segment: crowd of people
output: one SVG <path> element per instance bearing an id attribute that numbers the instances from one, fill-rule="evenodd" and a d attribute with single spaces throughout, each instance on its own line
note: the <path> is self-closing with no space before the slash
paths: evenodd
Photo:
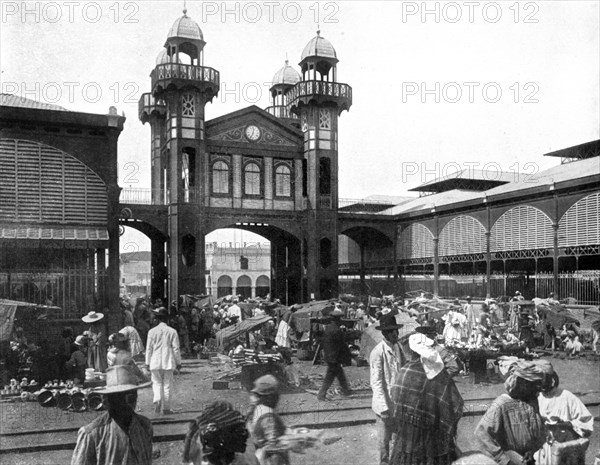
<path id="1" fill-rule="evenodd" d="M 527 344 L 529 322 L 540 323 L 536 313 L 525 324 L 516 304 L 508 314 L 491 298 L 477 312 L 470 297 L 463 306 L 457 300 L 442 320 L 419 316 L 420 327 L 401 335 L 396 316 L 402 310 L 391 300 L 383 299 L 376 308 L 358 304 L 338 304 L 328 313 L 329 321 L 319 337 L 326 369 L 325 378 L 317 396 L 318 401 L 326 401 L 329 387 L 337 378 L 342 396 L 350 396 L 352 392 L 343 368 L 350 364 L 350 352 L 342 318 L 354 319 L 359 330 L 372 325 L 382 334 L 382 340 L 371 351 L 369 361 L 372 407 L 376 419 L 378 463 L 400 465 L 500 464 L 551 465 L 554 442 L 582 441 L 573 453 L 577 464 L 585 464 L 586 442 L 593 430 L 593 417 L 583 403 L 572 393 L 559 386 L 559 377 L 548 360 L 515 361 L 509 369 L 504 386 L 506 392 L 494 400 L 472 432 L 480 446 L 477 453 L 463 453 L 457 446 L 458 425 L 463 415 L 464 401 L 454 381 L 461 370 L 461 364 L 448 346 L 463 344 L 484 347 L 493 339 L 515 344 Z M 62 365 L 67 377 L 83 382 L 87 370 L 106 373 L 106 387 L 101 389 L 108 410 L 90 424 L 80 429 L 71 464 L 152 463 L 152 423 L 136 412 L 137 390 L 152 385 L 154 413 L 170 414 L 173 376 L 181 367 L 183 354 L 213 338 L 216 331 L 252 316 L 272 315 L 273 323 L 264 326 L 269 342 L 289 348 L 297 335 L 293 316 L 295 307 L 280 312 L 262 303 L 245 312 L 236 297 L 213 306 L 197 303 L 165 307 L 160 300 L 151 304 L 147 299 L 139 299 L 134 308 L 122 305 L 123 327 L 116 333 L 105 335 L 104 313 L 91 311 L 81 319 L 88 328 L 76 337 L 68 327 L 63 332 Z M 277 412 L 281 388 L 280 383 L 272 374 L 255 379 L 250 395 L 250 409 L 244 416 L 225 401 L 210 404 L 190 426 L 183 445 L 183 457 L 186 464 L 286 465 L 291 463 L 290 451 L 278 441 L 291 432 Z M 566 325 L 556 332 L 557 346 L 577 354 L 577 329 Z M 25 343 L 22 329 L 15 336 Z M 253 444 L 252 452 L 246 451 L 246 443 Z M 516 303 L 523 298 L 518 292 L 514 298 Z M 500 335 L 498 325 L 505 328 Z"/>
<path id="2" fill-rule="evenodd" d="M 451 357 L 444 357 L 444 348 L 435 342 L 436 331 L 430 326 L 421 326 L 399 338 L 400 324 L 391 316 L 381 316 L 377 329 L 382 332 L 383 339 L 370 353 L 370 377 L 373 394 L 372 408 L 376 416 L 380 464 L 409 465 L 441 465 L 455 463 L 517 465 L 552 464 L 552 443 L 587 439 L 592 433 L 593 417 L 583 403 L 572 393 L 559 387 L 559 377 L 547 360 L 530 361 L 515 360 L 510 368 L 505 383 L 506 393 L 495 399 L 474 430 L 481 452 L 470 454 L 470 459 L 460 458 L 456 442 L 458 423 L 463 413 L 463 400 L 453 380 L 456 367 Z M 588 442 L 584 440 L 570 451 L 572 464 L 585 464 L 585 454 Z"/>

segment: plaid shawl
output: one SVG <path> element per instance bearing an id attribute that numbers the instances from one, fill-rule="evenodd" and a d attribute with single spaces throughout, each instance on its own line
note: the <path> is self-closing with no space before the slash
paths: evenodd
<path id="1" fill-rule="evenodd" d="M 445 370 L 429 381 L 426 376 L 420 361 L 406 363 L 400 370 L 392 387 L 391 395 L 394 406 L 394 417 L 397 427 L 398 438 L 395 447 L 401 449 L 403 453 L 418 456 L 436 457 L 453 452 L 458 421 L 462 417 L 463 399 L 451 378 Z"/>

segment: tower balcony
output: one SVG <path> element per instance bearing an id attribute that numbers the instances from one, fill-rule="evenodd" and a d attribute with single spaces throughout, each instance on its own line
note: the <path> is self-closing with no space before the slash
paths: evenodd
<path id="1" fill-rule="evenodd" d="M 273 105 L 275 106 L 270 106 L 265 109 L 268 113 L 278 118 L 285 118 L 298 119 L 298 116 L 294 114 L 289 111 L 289 107 L 285 105 Z"/>
<path id="2" fill-rule="evenodd" d="M 138 114 L 140 121 L 145 124 L 150 118 L 154 114 L 163 117 L 166 115 L 166 106 L 164 101 L 155 99 L 151 93 L 143 93 L 138 103 Z"/>
<path id="3" fill-rule="evenodd" d="M 166 63 L 157 65 L 151 74 L 152 92 L 155 96 L 171 87 L 179 89 L 194 87 L 203 92 L 207 92 L 211 98 L 218 94 L 220 83 L 220 73 L 215 69 L 208 67 L 191 65 L 176 63 Z"/>
<path id="4" fill-rule="evenodd" d="M 301 81 L 294 85 L 285 95 L 285 101 L 291 112 L 296 113 L 301 105 L 306 105 L 313 100 L 316 104 L 333 103 L 338 107 L 338 114 L 344 110 L 348 110 L 352 104 L 352 90 L 351 86 L 342 83 L 321 81 L 317 80 L 310 80 L 308 81 Z"/>

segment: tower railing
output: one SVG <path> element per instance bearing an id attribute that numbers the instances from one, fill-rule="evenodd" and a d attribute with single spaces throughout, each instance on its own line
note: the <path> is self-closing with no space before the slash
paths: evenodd
<path id="1" fill-rule="evenodd" d="M 272 115 L 279 118 L 289 118 L 298 119 L 298 116 L 290 112 L 288 106 L 284 105 L 273 105 L 275 106 L 270 106 L 266 108 L 267 112 Z"/>
<path id="2" fill-rule="evenodd" d="M 220 73 L 215 69 L 208 67 L 175 63 L 166 63 L 157 65 L 151 74 L 152 86 L 154 87 L 157 83 L 161 81 L 177 79 L 211 83 L 212 84 L 219 88 L 220 82 Z"/>
<path id="3" fill-rule="evenodd" d="M 156 100 L 151 93 L 143 93 L 138 103 L 138 111 L 139 119 L 143 120 L 146 115 L 146 117 L 150 116 L 153 112 L 164 113 L 166 112 L 166 103 L 162 100 Z"/>
<path id="4" fill-rule="evenodd" d="M 352 103 L 352 88 L 348 84 L 315 80 L 308 81 L 301 81 L 299 82 L 285 94 L 286 105 L 291 106 L 295 104 L 297 100 L 306 97 L 316 95 L 328 97 L 333 97 L 334 99 L 347 100 L 346 105 L 349 107 Z"/>

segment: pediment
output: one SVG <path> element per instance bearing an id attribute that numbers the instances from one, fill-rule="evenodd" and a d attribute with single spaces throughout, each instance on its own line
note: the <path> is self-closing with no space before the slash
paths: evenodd
<path id="1" fill-rule="evenodd" d="M 298 147 L 302 142 L 302 133 L 298 130 L 290 126 L 256 106 L 252 106 L 245 109 L 225 115 L 215 119 L 211 120 L 206 123 L 206 134 L 207 140 L 212 141 L 268 145 L 282 147 Z M 249 126 L 256 126 L 260 132 L 260 137 L 256 140 L 250 140 L 246 135 L 246 130 Z"/>

